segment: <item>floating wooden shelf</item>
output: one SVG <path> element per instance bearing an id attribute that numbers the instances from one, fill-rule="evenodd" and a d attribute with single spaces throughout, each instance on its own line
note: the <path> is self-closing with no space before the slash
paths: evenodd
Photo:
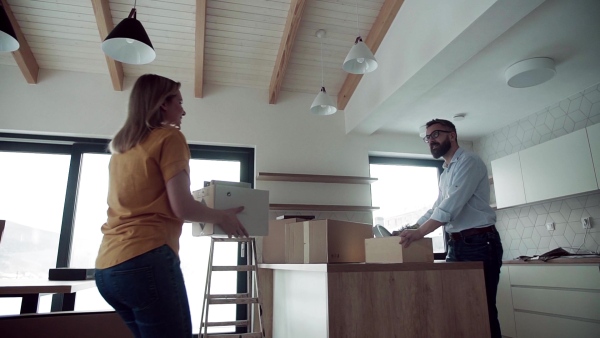
<path id="1" fill-rule="evenodd" d="M 350 184 L 370 184 L 378 180 L 377 178 L 365 177 L 347 176 L 325 175 L 296 174 L 280 173 L 276 173 L 260 172 L 256 180 L 265 181 L 278 181 L 301 182 L 331 183 Z"/>
<path id="2" fill-rule="evenodd" d="M 327 211 L 367 211 L 378 210 L 380 207 L 364 206 L 359 206 L 337 205 L 318 205 L 296 204 L 269 204 L 270 210 L 294 210 Z"/>

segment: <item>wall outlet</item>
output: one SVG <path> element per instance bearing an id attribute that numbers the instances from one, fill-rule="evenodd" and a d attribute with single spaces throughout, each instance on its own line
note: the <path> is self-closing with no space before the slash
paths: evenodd
<path id="1" fill-rule="evenodd" d="M 547 230 L 551 231 L 555 230 L 555 226 L 553 222 L 550 222 L 546 223 L 546 226 Z"/>
<path id="2" fill-rule="evenodd" d="M 592 225 L 591 222 L 591 218 L 589 217 L 583 217 L 585 218 L 581 218 L 581 222 L 583 229 L 591 229 Z"/>

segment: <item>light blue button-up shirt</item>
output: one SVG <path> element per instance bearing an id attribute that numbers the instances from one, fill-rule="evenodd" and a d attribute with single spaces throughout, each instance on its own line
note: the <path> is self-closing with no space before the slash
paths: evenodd
<path id="1" fill-rule="evenodd" d="M 432 207 L 416 222 L 420 225 L 431 219 L 444 223 L 445 231 L 451 233 L 459 232 L 466 229 L 489 226 L 496 223 L 496 214 L 490 206 L 490 186 L 486 167 L 482 160 L 475 154 L 462 148 L 458 148 L 449 164 L 443 164 L 444 170 L 440 177 L 438 198 Z"/>

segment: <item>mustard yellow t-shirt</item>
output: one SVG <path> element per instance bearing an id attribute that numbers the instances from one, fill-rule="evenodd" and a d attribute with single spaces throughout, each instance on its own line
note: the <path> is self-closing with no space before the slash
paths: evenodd
<path id="1" fill-rule="evenodd" d="M 179 239 L 182 230 L 183 220 L 176 217 L 170 206 L 165 183 L 183 170 L 189 175 L 190 151 L 184 136 L 178 129 L 168 127 L 153 130 L 140 144 L 122 154 L 113 154 L 109 164 L 108 220 L 101 228 L 103 236 L 95 267 L 101 269 L 111 267 L 166 244 L 170 246 L 176 254 L 179 250 Z"/>

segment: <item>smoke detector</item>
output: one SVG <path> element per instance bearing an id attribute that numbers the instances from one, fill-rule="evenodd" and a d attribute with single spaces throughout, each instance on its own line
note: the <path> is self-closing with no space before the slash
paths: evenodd
<path id="1" fill-rule="evenodd" d="M 466 115 L 468 114 L 465 113 L 458 113 L 453 116 L 453 120 L 456 121 L 460 121 L 464 120 Z"/>

